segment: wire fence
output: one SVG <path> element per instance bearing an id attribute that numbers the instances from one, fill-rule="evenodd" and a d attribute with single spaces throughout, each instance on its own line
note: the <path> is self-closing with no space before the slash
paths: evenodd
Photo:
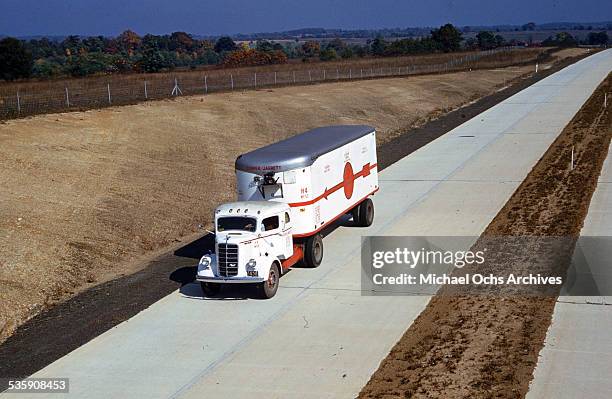
<path id="1" fill-rule="evenodd" d="M 108 81 L 104 82 L 100 79 L 75 79 L 56 82 L 29 84 L 15 84 L 4 87 L 0 86 L 0 119 L 9 119 L 45 113 L 62 112 L 129 104 L 150 100 L 156 100 L 189 95 L 198 95 L 235 90 L 266 88 L 278 86 L 299 85 L 338 81 L 451 72 L 479 68 L 501 67 L 535 60 L 541 52 L 520 53 L 526 50 L 514 48 L 500 48 L 481 52 L 452 56 L 446 62 L 423 63 L 410 63 L 405 65 L 383 66 L 368 65 L 363 63 L 347 64 L 327 69 L 323 63 L 312 69 L 302 65 L 292 71 L 285 68 L 275 71 L 271 70 L 247 71 L 242 70 L 193 73 L 158 74 L 154 76 L 138 75 L 130 79 L 118 79 L 114 82 L 112 77 L 107 77 Z"/>

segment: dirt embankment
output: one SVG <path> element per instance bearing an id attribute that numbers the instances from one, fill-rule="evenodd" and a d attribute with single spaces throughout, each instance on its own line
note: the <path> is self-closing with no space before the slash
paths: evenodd
<path id="1" fill-rule="evenodd" d="M 551 317 L 556 297 L 498 296 L 494 298 L 485 296 L 451 296 L 437 295 L 429 304 L 392 350 L 360 394 L 360 398 L 425 397 L 458 398 L 518 398 L 525 396 Z M 608 77 L 568 125 L 488 227 L 481 238 L 538 236 L 578 237 L 612 136 L 612 112 L 602 107 L 604 93 L 612 90 L 612 77 Z M 569 169 L 572 145 L 575 149 L 576 165 L 573 171 Z M 498 267 L 516 267 L 508 262 L 499 262 Z"/>

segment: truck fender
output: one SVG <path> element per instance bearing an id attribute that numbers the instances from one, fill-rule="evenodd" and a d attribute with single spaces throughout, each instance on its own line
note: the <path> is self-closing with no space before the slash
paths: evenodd
<path id="1" fill-rule="evenodd" d="M 283 270 L 281 260 L 277 257 L 271 257 L 271 259 L 265 258 L 264 259 L 269 261 L 261 265 L 259 269 L 261 273 L 260 277 L 267 278 L 269 274 L 272 264 L 276 264 L 279 268 L 281 275 L 283 274 Z"/>

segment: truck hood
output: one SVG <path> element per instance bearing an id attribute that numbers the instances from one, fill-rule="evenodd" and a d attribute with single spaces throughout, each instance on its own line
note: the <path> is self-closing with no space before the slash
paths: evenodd
<path id="1" fill-rule="evenodd" d="M 238 244 L 258 238 L 258 233 L 245 232 L 233 231 L 229 231 L 227 232 L 217 232 L 215 237 L 216 243 L 225 244 L 223 243 L 232 244 Z"/>

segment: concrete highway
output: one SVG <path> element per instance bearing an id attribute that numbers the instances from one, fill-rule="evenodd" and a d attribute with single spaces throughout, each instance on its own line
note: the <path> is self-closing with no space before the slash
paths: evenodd
<path id="1" fill-rule="evenodd" d="M 164 298 L 131 319 L 115 327 L 36 373 L 36 377 L 70 377 L 70 394 L 53 394 L 48 397 L 93 398 L 126 397 L 135 398 L 223 398 L 354 397 L 368 380 L 380 362 L 429 301 L 428 296 L 364 296 L 360 289 L 360 242 L 363 235 L 447 235 L 478 236 L 495 216 L 548 147 L 612 68 L 612 49 L 584 59 L 518 93 L 387 168 L 380 175 L 380 191 L 375 197 L 376 217 L 373 226 L 363 229 L 343 225 L 324 239 L 325 259 L 318 269 L 295 269 L 283 277 L 277 296 L 267 301 L 234 298 L 212 299 L 202 298 L 198 284 L 190 284 Z M 17 394 L 15 398 L 27 398 L 27 394 Z M 32 394 L 36 398 L 44 398 L 44 394 Z"/>
<path id="2" fill-rule="evenodd" d="M 602 295 L 581 296 L 567 295 L 559 297 L 553 315 L 553 320 L 548 332 L 534 375 L 527 398 L 531 399 L 548 398 L 568 398 L 587 397 L 592 399 L 612 397 L 612 333 L 612 248 L 612 147 L 610 147 L 582 229 L 579 245 L 586 247 L 584 253 L 590 270 L 592 279 Z M 585 294 L 593 294 L 597 292 L 590 284 L 589 292 L 581 292 Z"/>

